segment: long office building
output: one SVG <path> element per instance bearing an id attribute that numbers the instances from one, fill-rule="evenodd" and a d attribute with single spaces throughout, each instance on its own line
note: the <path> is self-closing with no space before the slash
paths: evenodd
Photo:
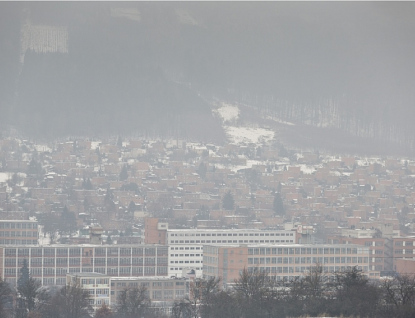
<path id="1" fill-rule="evenodd" d="M 275 244 L 261 244 L 257 245 L 240 245 L 224 246 L 210 245 L 204 247 L 203 268 L 203 273 L 206 278 L 217 277 L 221 277 L 224 284 L 233 283 L 235 279 L 238 279 L 241 272 L 245 269 L 252 271 L 258 270 L 267 273 L 276 280 L 291 280 L 296 277 L 304 275 L 313 265 L 320 264 L 323 268 L 324 272 L 329 274 L 337 271 L 341 271 L 349 267 L 358 266 L 363 272 L 368 273 L 369 267 L 369 248 L 361 245 L 330 244 L 293 244 L 289 245 Z"/>
<path id="2" fill-rule="evenodd" d="M 33 277 L 41 281 L 42 285 L 65 285 L 67 273 L 73 274 L 78 273 L 100 273 L 110 276 L 125 277 L 166 276 L 168 273 L 168 250 L 167 246 L 154 245 L 61 245 L 39 246 L 15 245 L 17 246 L 4 246 L 0 247 L 0 276 L 12 286 L 16 286 L 18 278 L 20 274 L 20 270 L 25 260 L 27 261 L 30 272 Z"/>
<path id="3" fill-rule="evenodd" d="M 198 277 L 203 276 L 203 246 L 212 244 L 225 246 L 239 244 L 296 244 L 296 232 L 291 230 L 269 230 L 247 229 L 169 229 L 167 223 L 159 223 L 157 218 L 147 218 L 145 225 L 145 243 L 150 244 L 155 243 L 168 245 L 169 251 L 169 259 L 168 276 L 182 276 L 184 270 L 195 270 Z"/>
<path id="4" fill-rule="evenodd" d="M 27 245 L 37 245 L 38 243 L 39 232 L 38 227 L 38 222 L 31 220 L 0 220 L 0 245 L 14 245 L 18 244 Z"/>

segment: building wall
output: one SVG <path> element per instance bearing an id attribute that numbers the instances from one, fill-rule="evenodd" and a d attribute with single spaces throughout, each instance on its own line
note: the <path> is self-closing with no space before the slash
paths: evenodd
<path id="1" fill-rule="evenodd" d="M 101 307 L 104 303 L 105 304 L 110 307 L 110 285 L 109 281 L 110 277 L 105 275 L 94 273 L 80 273 L 76 274 L 67 274 L 66 279 L 66 285 L 75 285 L 87 291 L 89 296 L 89 303 L 92 307 L 94 311 Z"/>
<path id="2" fill-rule="evenodd" d="M 159 226 L 159 222 L 158 218 L 145 218 L 145 233 L 144 231 L 145 239 L 145 244 L 166 244 L 166 229 L 164 229 L 160 230 L 158 224 Z"/>
<path id="3" fill-rule="evenodd" d="M 386 270 L 385 262 L 387 257 L 391 257 L 392 251 L 387 251 L 388 244 L 385 238 L 378 238 L 368 237 L 364 238 L 344 237 L 333 237 L 328 239 L 329 243 L 350 244 L 356 244 L 368 247 L 370 256 L 369 261 L 369 277 L 374 278 L 379 278 L 382 271 Z"/>
<path id="4" fill-rule="evenodd" d="M 296 242 L 296 231 L 279 230 L 265 231 L 253 229 L 252 230 L 244 229 L 169 229 L 167 232 L 167 243 L 169 247 L 169 265 L 168 276 L 174 276 L 181 277 L 184 268 L 195 269 L 197 278 L 203 276 L 203 246 L 211 244 L 220 245 L 247 244 L 275 243 L 280 244 L 292 244 Z"/>
<path id="5" fill-rule="evenodd" d="M 23 264 L 24 259 L 28 260 L 28 265 L 32 276 L 41 281 L 42 285 L 65 285 L 66 278 L 66 274 L 95 272 L 112 276 L 130 277 L 133 276 L 167 276 L 168 254 L 168 250 L 167 246 L 152 245 L 103 245 L 99 246 L 87 245 L 58 245 L 54 246 L 42 247 L 20 246 L 0 247 L 0 276 L 14 287 L 17 282 L 19 271 Z"/>
<path id="6" fill-rule="evenodd" d="M 369 268 L 369 251 L 368 247 L 356 245 L 307 245 L 309 244 L 281 245 L 259 245 L 237 246 L 204 246 L 203 270 L 204 276 L 208 278 L 213 277 L 221 277 L 224 284 L 233 283 L 244 269 L 251 271 L 258 270 L 266 272 L 277 280 L 289 280 L 302 275 L 312 266 L 319 264 L 323 265 L 323 270 L 327 273 L 331 273 L 335 271 L 339 271 L 351 266 L 357 266 L 367 273 Z"/>
<path id="7" fill-rule="evenodd" d="M 397 259 L 395 262 L 394 269 L 398 274 L 403 275 L 415 275 L 415 260 L 403 259 Z"/>
<path id="8" fill-rule="evenodd" d="M 13 245 L 17 244 L 32 245 L 37 245 L 38 243 L 39 232 L 38 227 L 38 222 L 34 221 L 26 220 L 0 220 L 0 245 Z"/>
<path id="9" fill-rule="evenodd" d="M 147 289 L 148 295 L 154 306 L 154 302 L 166 303 L 172 303 L 176 300 L 184 297 L 189 294 L 189 279 L 174 279 L 166 277 L 131 277 L 127 278 L 117 277 L 111 277 L 111 306 L 115 306 L 121 291 L 132 288 L 138 288 L 143 285 Z"/>

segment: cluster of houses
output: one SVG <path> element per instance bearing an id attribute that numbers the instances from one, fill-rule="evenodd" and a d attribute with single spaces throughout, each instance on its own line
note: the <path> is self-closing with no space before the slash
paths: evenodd
<path id="1" fill-rule="evenodd" d="M 330 156 L 312 152 L 288 151 L 278 143 L 265 145 L 245 144 L 218 145 L 189 143 L 180 140 L 150 141 L 142 139 L 74 140 L 41 145 L 14 138 L 0 139 L 0 275 L 14 286 L 24 259 L 28 260 L 32 275 L 45 284 L 65 285 L 67 276 L 103 275 L 110 286 L 111 277 L 126 278 L 172 277 L 222 276 L 224 284 L 231 283 L 243 269 L 266 271 L 277 280 L 288 280 L 305 273 L 310 266 L 321 263 L 327 273 L 357 265 L 372 279 L 399 273 L 415 273 L 415 188 L 415 160 L 391 158 L 368 158 L 352 156 Z M 61 224 L 49 224 L 51 220 L 61 220 L 64 213 L 73 215 L 74 227 L 62 229 Z M 166 295 L 181 295 L 186 291 L 167 290 Z M 174 297 L 167 298 L 156 292 L 160 300 L 173 301 Z M 52 231 L 60 234 L 52 240 Z M 106 298 L 110 304 L 110 287 Z M 155 279 L 155 286 L 164 285 Z"/>

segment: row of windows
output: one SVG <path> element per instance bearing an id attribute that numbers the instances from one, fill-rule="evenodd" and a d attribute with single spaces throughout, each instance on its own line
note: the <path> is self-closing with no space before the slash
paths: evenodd
<path id="1" fill-rule="evenodd" d="M 157 248 L 95 248 L 95 256 L 130 256 L 134 255 L 157 256 L 168 256 L 168 247 L 159 247 Z M 20 249 L 12 248 L 5 248 L 5 256 L 16 256 L 16 252 L 20 256 L 24 255 L 29 256 L 42 256 L 42 250 L 44 256 L 66 256 L 81 257 L 81 248 L 32 248 L 29 255 L 29 249 L 19 248 Z M 88 256 L 89 251 L 84 251 L 84 256 Z M 92 248 L 89 256 L 93 256 L 92 253 Z M 8 240 L 7 244 L 9 244 L 12 240 Z M 37 240 L 33 242 L 36 242 L 33 244 L 37 244 Z"/>
<path id="2" fill-rule="evenodd" d="M 184 247 L 180 246 L 182 247 L 171 247 L 171 250 L 203 250 L 203 247 Z"/>
<path id="3" fill-rule="evenodd" d="M 248 255 L 269 255 L 298 254 L 308 254 L 312 255 L 319 254 L 358 254 L 358 248 L 248 248 Z"/>
<path id="4" fill-rule="evenodd" d="M 205 244 L 216 243 L 229 243 L 233 244 L 242 243 L 294 243 L 293 240 L 172 240 L 171 243 L 178 244 L 200 244 L 207 243 Z"/>
<path id="5" fill-rule="evenodd" d="M 171 257 L 180 257 L 178 256 L 183 257 L 183 256 L 186 257 L 195 257 L 193 256 L 199 257 L 204 255 L 200 254 L 170 254 Z"/>
<path id="6" fill-rule="evenodd" d="M 103 267 L 94 268 L 94 272 L 115 276 L 120 275 L 126 275 L 139 276 L 144 274 L 146 276 L 167 275 L 167 266 L 160 266 L 156 267 L 151 266 L 147 267 L 108 267 L 107 270 Z M 63 276 L 68 273 L 81 273 L 81 267 L 59 268 L 35 268 L 30 268 L 30 272 L 32 276 L 52 275 Z M 4 270 L 5 276 L 18 276 L 20 268 L 9 268 L 5 267 Z M 88 268 L 82 268 L 82 272 L 92 272 L 93 269 L 90 267 Z"/>
<path id="7" fill-rule="evenodd" d="M 365 244 L 365 246 L 382 246 L 384 245 L 382 241 L 374 241 L 376 242 L 370 241 L 366 241 Z"/>
<path id="8" fill-rule="evenodd" d="M 337 264 L 356 263 L 369 263 L 369 257 L 271 257 L 267 258 L 263 257 L 261 258 L 248 258 L 248 264 L 318 264 L 316 263 L 323 264 L 328 264 L 333 263 Z"/>
<path id="9" fill-rule="evenodd" d="M 38 240 L 22 239 L 0 239 L 0 245 L 36 245 L 38 244 Z"/>
<path id="10" fill-rule="evenodd" d="M 175 271 L 180 270 L 184 269 L 181 267 L 178 268 L 176 267 L 177 268 L 171 267 L 170 270 L 172 271 L 177 270 Z M 193 269 L 198 270 L 202 270 L 202 268 L 196 267 Z"/>
<path id="11" fill-rule="evenodd" d="M 38 237 L 38 232 L 34 231 L 0 231 L 0 237 Z"/>
<path id="12" fill-rule="evenodd" d="M 95 251 L 95 255 L 99 255 L 103 256 L 107 255 L 116 256 L 120 255 L 121 256 L 139 255 L 154 256 L 167 256 L 167 251 L 168 253 L 167 247 L 162 247 L 154 248 L 156 247 L 138 248 L 120 248 L 114 247 L 112 248 L 96 248 Z"/>
<path id="13" fill-rule="evenodd" d="M 202 263 L 202 261 L 195 261 L 189 260 L 191 261 L 170 261 L 170 264 L 187 264 Z"/>
<path id="14" fill-rule="evenodd" d="M 109 279 L 107 278 L 98 278 L 94 279 L 90 278 L 91 279 L 82 279 L 81 281 L 82 285 L 88 285 L 103 284 L 109 284 Z"/>
<path id="15" fill-rule="evenodd" d="M 37 229 L 38 227 L 37 223 L 30 223 L 12 222 L 0 222 L 0 229 Z"/>
<path id="16" fill-rule="evenodd" d="M 399 250 L 395 250 L 394 253 L 397 254 L 414 254 L 413 249 L 397 249 Z"/>
<path id="17" fill-rule="evenodd" d="M 185 294 L 185 290 L 181 289 L 179 290 L 153 290 L 151 294 L 152 298 L 152 300 L 172 300 L 175 298 L 180 298 L 184 296 Z M 119 298 L 119 295 L 124 292 L 122 291 L 117 291 L 117 295 Z M 111 291 L 111 295 L 115 295 L 115 291 Z"/>
<path id="18" fill-rule="evenodd" d="M 273 232 L 271 233 L 181 233 L 177 234 L 171 233 L 170 236 L 173 237 L 195 237 L 214 236 L 218 236 L 218 237 L 222 236 L 226 237 L 227 236 L 246 236 L 244 237 L 251 236 L 293 236 L 293 233 L 277 233 Z"/>
<path id="19" fill-rule="evenodd" d="M 414 242 L 412 241 L 404 241 L 406 242 L 400 241 L 396 241 L 395 244 L 395 246 L 413 246 L 414 244 Z M 404 243 L 406 244 L 403 244 Z"/>
<path id="20" fill-rule="evenodd" d="M 255 267 L 248 267 L 248 272 L 255 272 L 259 270 L 261 272 L 278 274 L 279 273 L 303 273 L 308 271 L 310 267 L 259 267 L 261 268 Z M 328 273 L 338 272 L 346 270 L 349 266 L 322 266 L 323 272 Z M 363 270 L 361 271 L 367 272 L 368 270 L 368 266 L 357 266 L 357 268 Z"/>
<path id="21" fill-rule="evenodd" d="M 103 289 L 87 289 L 88 294 L 92 296 L 93 295 L 104 295 L 108 296 L 109 294 L 109 289 L 105 289 L 107 288 Z"/>

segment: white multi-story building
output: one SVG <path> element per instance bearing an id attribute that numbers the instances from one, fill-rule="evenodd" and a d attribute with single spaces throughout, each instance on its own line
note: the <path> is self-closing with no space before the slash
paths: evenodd
<path id="1" fill-rule="evenodd" d="M 145 244 L 163 244 L 168 246 L 168 275 L 171 276 L 181 277 L 190 270 L 195 270 L 197 277 L 201 277 L 203 273 L 203 245 L 217 245 L 221 246 L 237 244 L 292 244 L 297 243 L 295 230 L 269 230 L 247 229 L 169 229 L 167 223 L 160 223 L 157 218 L 145 218 Z"/>
<path id="2" fill-rule="evenodd" d="M 168 272 L 170 276 L 181 276 L 184 269 L 194 269 L 197 277 L 202 276 L 203 264 L 203 245 L 215 245 L 250 244 L 291 244 L 296 243 L 296 231 L 278 230 L 237 229 L 168 229 L 166 235 L 166 243 L 169 249 Z"/>

